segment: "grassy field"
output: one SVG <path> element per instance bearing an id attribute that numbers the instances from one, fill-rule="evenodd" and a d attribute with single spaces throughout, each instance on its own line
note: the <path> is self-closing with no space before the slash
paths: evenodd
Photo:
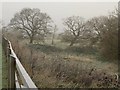
<path id="1" fill-rule="evenodd" d="M 118 68 L 117 65 L 106 60 L 102 57 L 98 55 L 100 54 L 93 48 L 85 47 L 79 47 L 78 43 L 77 45 L 76 43 L 73 47 L 69 47 L 69 44 L 67 43 L 63 43 L 59 41 L 57 41 L 56 40 L 55 45 L 51 45 L 51 41 L 48 40 L 44 43 L 46 44 L 37 44 L 31 45 L 29 46 L 33 48 L 32 49 L 38 52 L 42 52 L 44 54 L 43 58 L 38 61 L 37 60 L 37 65 L 36 70 L 39 74 L 36 74 L 35 77 L 35 81 L 39 87 L 66 87 L 68 88 L 77 87 L 76 85 L 77 83 L 78 87 L 88 87 L 86 86 L 82 86 L 80 81 L 78 80 L 83 78 L 86 77 L 85 80 L 82 81 L 83 83 L 84 84 L 89 82 L 90 81 L 92 83 L 89 87 L 97 88 L 98 86 L 93 84 L 99 83 L 97 82 L 96 82 L 99 75 L 101 75 L 100 78 L 102 78 L 105 76 L 102 77 L 102 74 L 107 74 L 109 79 L 109 75 L 114 75 L 115 73 L 119 73 L 117 72 Z M 89 73 L 92 69 L 94 69 L 93 74 L 91 77 L 96 78 L 95 80 L 91 81 L 91 78 L 89 81 Z M 45 68 L 46 66 L 47 70 L 47 71 L 45 70 L 41 72 L 44 74 L 40 74 L 40 68 Z M 56 74 L 56 77 L 49 75 L 51 72 Z M 71 80 L 64 80 L 64 78 L 68 78 Z M 52 70 L 48 69 L 51 68 Z M 44 61 L 39 61 L 42 60 Z M 105 81 L 100 81 L 103 82 Z M 40 55 L 39 53 L 38 55 Z M 76 79 L 77 77 L 77 81 Z M 87 79 L 88 77 L 88 81 Z M 57 71 L 54 71 L 55 70 Z"/>
<path id="2" fill-rule="evenodd" d="M 21 63 L 22 63 L 29 74 L 30 75 L 37 86 L 37 87 L 44 88 L 78 88 L 89 88 L 87 87 L 94 88 L 100 88 L 105 87 L 103 88 L 110 87 L 116 87 L 116 83 L 114 79 L 115 74 L 117 74 L 117 68 L 118 68 L 116 64 L 110 62 L 105 60 L 104 58 L 100 57 L 97 50 L 93 48 L 87 47 L 79 47 L 81 46 L 76 44 L 72 47 L 69 47 L 69 44 L 60 42 L 59 40 L 55 41 L 55 45 L 51 45 L 51 41 L 48 40 L 44 43 L 40 43 L 28 44 L 28 42 L 24 41 L 18 42 L 20 43 L 12 42 L 16 53 L 20 59 Z M 108 82 L 110 81 L 111 78 L 112 80 L 112 82 Z M 31 67 L 32 65 L 32 69 Z M 107 77 L 107 81 L 106 79 Z"/>
<path id="3" fill-rule="evenodd" d="M 53 45 L 51 45 L 51 41 L 47 40 L 49 41 L 46 41 L 46 43 L 42 45 L 40 44 L 36 44 L 32 45 L 32 48 L 36 50 L 37 51 L 44 52 L 42 53 L 46 54 L 46 59 L 48 56 L 48 58 L 52 57 L 50 58 L 55 58 L 55 56 L 61 57 L 62 59 L 66 61 L 66 60 L 71 62 L 72 63 L 82 63 L 88 67 L 91 66 L 96 68 L 97 69 L 105 70 L 108 73 L 117 73 L 118 69 L 116 68 L 118 68 L 116 64 L 110 62 L 104 59 L 103 57 L 99 56 L 99 54 L 96 50 L 92 48 L 88 48 L 78 47 L 79 46 L 75 44 L 73 47 L 69 47 L 69 44 L 67 43 L 63 43 L 59 41 L 56 41 L 56 43 L 53 47 Z"/>

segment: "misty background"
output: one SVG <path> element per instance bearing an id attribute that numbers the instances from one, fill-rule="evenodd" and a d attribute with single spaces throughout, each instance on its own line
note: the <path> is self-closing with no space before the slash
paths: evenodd
<path id="1" fill-rule="evenodd" d="M 52 19 L 55 24 L 57 25 L 58 29 L 57 33 L 63 32 L 64 27 L 63 24 L 63 19 L 73 15 L 76 16 L 80 16 L 84 18 L 86 20 L 91 19 L 89 18 L 96 17 L 102 15 L 107 15 L 111 12 L 115 10 L 115 9 L 119 7 L 117 7 L 117 2 L 73 2 L 75 3 L 71 2 L 37 2 L 39 3 L 33 2 L 34 3 L 30 2 L 5 2 L 0 6 L 2 6 L 2 10 L 1 9 L 0 11 L 2 11 L 2 15 L 1 13 L 0 16 L 1 19 L 2 17 L 3 25 L 5 25 L 5 26 L 9 24 L 11 18 L 13 18 L 15 13 L 19 12 L 21 9 L 26 8 L 38 8 L 43 12 L 47 13 Z"/>

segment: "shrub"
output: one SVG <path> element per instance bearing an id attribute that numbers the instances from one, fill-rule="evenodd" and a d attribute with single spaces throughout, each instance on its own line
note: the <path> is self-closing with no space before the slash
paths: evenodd
<path id="1" fill-rule="evenodd" d="M 114 17 L 110 18 L 108 22 L 106 22 L 107 24 L 106 25 L 108 26 L 105 26 L 109 29 L 105 31 L 102 35 L 103 36 L 100 42 L 100 51 L 101 55 L 108 59 L 109 60 L 113 61 L 113 62 L 118 59 L 118 27 L 117 22 L 118 22 L 117 18 Z"/>

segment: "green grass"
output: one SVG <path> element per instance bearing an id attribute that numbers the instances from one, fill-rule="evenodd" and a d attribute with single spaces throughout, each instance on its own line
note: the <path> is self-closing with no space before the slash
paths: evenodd
<path id="1" fill-rule="evenodd" d="M 81 47 L 75 46 L 69 47 L 69 46 L 65 48 L 59 47 L 55 45 L 55 46 L 47 44 L 41 45 L 43 44 L 34 44 L 32 45 L 33 44 L 29 45 L 29 47 L 37 50 L 47 54 L 57 53 L 66 54 L 74 54 L 79 56 L 81 54 L 88 55 L 92 54 L 90 55 L 95 55 L 97 52 L 97 50 L 93 48 L 87 47 Z"/>
<path id="2" fill-rule="evenodd" d="M 0 89 L 2 89 L 2 48 L 0 44 Z"/>
<path id="3" fill-rule="evenodd" d="M 62 49 L 60 48 L 54 47 L 56 46 L 45 45 L 37 44 L 33 44 L 35 45 L 30 45 L 28 46 L 34 49 L 39 50 L 43 52 L 49 54 L 47 53 L 51 53 L 54 52 L 52 53 L 62 52 Z"/>
<path id="4" fill-rule="evenodd" d="M 4 56 L 4 51 L 2 54 L 2 88 L 7 88 L 8 86 L 8 77 L 7 79 L 8 75 L 8 68 L 5 55 Z"/>

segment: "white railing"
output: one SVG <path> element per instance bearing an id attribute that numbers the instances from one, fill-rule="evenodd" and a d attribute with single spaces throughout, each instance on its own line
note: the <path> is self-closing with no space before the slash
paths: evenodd
<path id="1" fill-rule="evenodd" d="M 33 88 L 37 90 L 37 87 L 36 86 L 28 74 L 25 69 L 22 65 L 15 53 L 13 49 L 10 41 L 5 38 L 4 37 L 2 43 L 3 41 L 3 48 L 5 52 L 7 59 L 9 69 L 8 70 L 8 88 L 24 88 L 31 89 L 32 90 Z M 19 78 L 22 82 L 22 83 L 19 82 Z"/>

